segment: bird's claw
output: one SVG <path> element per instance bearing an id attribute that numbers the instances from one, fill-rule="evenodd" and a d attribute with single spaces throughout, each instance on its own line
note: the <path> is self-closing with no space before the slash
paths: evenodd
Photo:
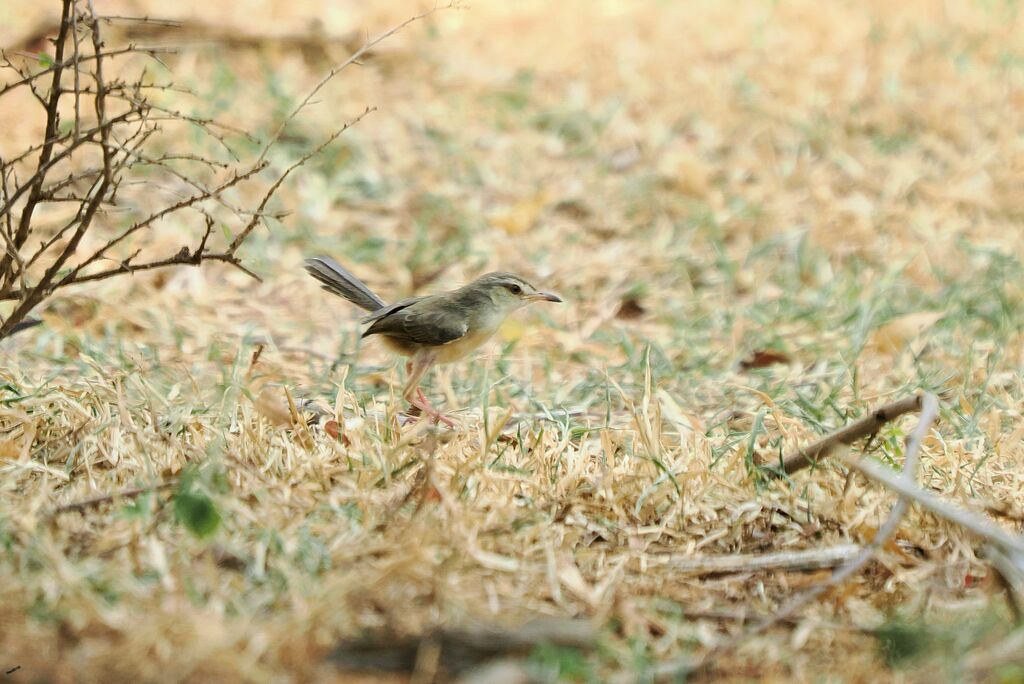
<path id="1" fill-rule="evenodd" d="M 411 405 L 430 418 L 434 424 L 442 423 L 451 429 L 455 429 L 459 425 L 458 422 L 446 416 L 432 406 L 427 399 L 421 389 L 417 389 L 415 396 L 408 399 Z M 418 416 L 408 416 L 407 425 L 418 420 Z"/>
<path id="2" fill-rule="evenodd" d="M 422 412 L 427 415 L 434 424 L 442 423 L 452 429 L 456 429 L 460 424 L 456 421 L 440 413 L 426 412 Z M 406 426 L 416 423 L 423 414 L 411 414 L 405 413 L 402 418 L 402 424 Z"/>
<path id="3" fill-rule="evenodd" d="M 451 429 L 456 429 L 458 422 L 439 413 L 435 415 L 431 417 L 436 425 L 439 422 L 444 423 L 447 427 Z"/>

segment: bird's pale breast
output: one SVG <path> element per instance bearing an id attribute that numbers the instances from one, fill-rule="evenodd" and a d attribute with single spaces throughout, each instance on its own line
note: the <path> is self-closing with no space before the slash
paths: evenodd
<path id="1" fill-rule="evenodd" d="M 438 363 L 449 363 L 460 359 L 478 348 L 492 336 L 495 330 L 493 329 L 486 329 L 475 333 L 468 334 L 449 343 L 436 347 Z"/>
<path id="2" fill-rule="evenodd" d="M 449 363 L 461 359 L 485 343 L 494 333 L 493 328 L 466 335 L 451 342 L 433 347 L 436 353 L 436 363 Z M 406 356 L 410 356 L 422 346 L 385 335 L 381 335 L 382 342 L 393 352 Z"/>

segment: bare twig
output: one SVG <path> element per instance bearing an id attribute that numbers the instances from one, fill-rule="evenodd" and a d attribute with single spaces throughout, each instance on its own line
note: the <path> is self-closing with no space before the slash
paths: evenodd
<path id="1" fill-rule="evenodd" d="M 885 467 L 871 461 L 843 456 L 842 461 L 871 479 L 910 499 L 925 509 L 962 527 L 972 533 L 1000 547 L 1019 565 L 1024 559 L 1024 536 L 1011 533 L 979 514 L 954 506 L 935 494 L 910 483 L 893 474 Z"/>
<path id="2" fill-rule="evenodd" d="M 74 47 L 72 58 L 73 64 L 74 87 L 73 91 L 74 97 L 74 142 L 78 139 L 80 134 L 81 116 L 80 102 L 82 89 L 80 79 L 80 55 L 81 55 L 78 31 L 78 15 L 77 8 L 73 7 L 71 14 L 72 25 L 71 34 L 73 39 Z"/>
<path id="3" fill-rule="evenodd" d="M 127 101 L 137 105 L 144 105 L 154 111 L 162 112 L 168 116 L 170 120 L 187 122 L 201 129 L 208 135 L 218 142 L 233 159 L 238 161 L 238 156 L 227 140 L 225 133 L 232 133 L 244 137 L 253 142 L 257 141 L 252 135 L 236 127 L 219 122 L 211 118 L 198 117 L 186 114 L 181 111 L 160 106 L 148 101 L 144 103 L 140 99 L 127 96 L 121 96 Z M 224 132 L 217 132 L 214 128 Z"/>
<path id="4" fill-rule="evenodd" d="M 147 47 L 130 44 L 125 47 L 102 52 L 97 55 L 80 55 L 78 61 L 81 64 L 95 60 L 99 57 L 108 58 L 134 54 L 142 54 L 155 58 L 159 54 L 176 54 L 178 50 L 172 47 Z M 66 68 L 74 64 L 74 59 L 69 59 L 62 62 L 55 62 L 46 68 L 34 73 L 26 73 L 19 71 L 20 79 L 0 86 L 0 97 L 16 89 L 27 85 L 51 73 L 58 68 Z"/>
<path id="5" fill-rule="evenodd" d="M 744 639 L 767 629 L 783 618 L 791 616 L 799 609 L 815 600 L 828 590 L 837 586 L 863 569 L 891 537 L 895 532 L 907 509 L 909 502 L 906 496 L 901 495 L 876 533 L 870 543 L 855 556 L 849 559 L 825 582 L 796 597 L 778 610 L 769 618 L 753 628 L 750 633 L 743 635 Z M 900 475 L 900 481 L 914 487 L 921 444 L 937 417 L 939 407 L 938 400 L 933 394 L 925 393 L 919 396 L 922 410 L 919 422 L 907 440 L 903 468 Z"/>
<path id="6" fill-rule="evenodd" d="M 106 121 L 106 85 L 103 74 L 103 60 L 102 53 L 103 43 L 100 33 L 99 23 L 95 18 L 95 12 L 92 0 L 88 0 L 89 11 L 93 18 L 91 29 L 95 57 L 94 78 L 96 90 L 94 104 L 98 124 L 100 128 L 100 136 L 102 151 L 104 177 L 108 185 L 113 182 L 112 151 L 109 144 L 110 128 L 103 127 Z M 76 91 L 78 87 L 76 82 Z"/>
<path id="7" fill-rule="evenodd" d="M 305 154 L 287 168 L 268 189 L 249 222 L 245 227 L 232 241 L 228 248 L 228 253 L 234 253 L 238 248 L 257 226 L 269 201 L 287 178 L 294 170 L 300 167 L 332 143 L 342 134 L 351 127 L 355 125 L 376 108 L 368 106 L 362 113 L 338 129 L 316 147 Z M 261 156 L 261 165 L 267 163 Z"/>
<path id="8" fill-rule="evenodd" d="M 0 209 L 0 216 L 5 215 L 24 194 L 28 193 L 37 181 L 41 187 L 47 173 L 59 163 L 72 156 L 86 143 L 95 143 L 97 135 L 102 136 L 105 129 L 109 129 L 119 124 L 133 122 L 141 113 L 137 110 L 129 110 L 107 120 L 104 124 L 83 132 L 77 145 L 67 147 L 57 154 L 52 156 L 45 164 L 40 164 L 33 175 L 24 181 L 19 183 L 9 200 Z M 71 137 L 67 135 L 52 139 L 54 144 Z M 14 159 L 8 162 L 9 165 L 18 160 Z M 44 148 L 47 143 L 43 143 Z"/>
<path id="9" fill-rule="evenodd" d="M 53 139 L 59 123 L 59 114 L 58 107 L 61 94 L 61 79 L 63 72 L 63 66 L 56 66 L 53 70 L 53 74 L 49 95 L 46 101 L 46 121 L 43 137 L 44 141 L 37 165 L 37 175 L 30 182 L 26 204 L 22 212 L 13 241 L 16 248 L 20 249 L 28 237 L 34 212 L 39 202 L 39 194 L 46 175 L 38 172 L 48 166 L 53 150 Z M 63 64 L 64 56 L 70 24 L 71 13 L 75 10 L 73 0 L 63 0 L 61 21 L 55 49 L 55 62 Z M 9 282 L 12 257 L 6 253 L 0 260 L 0 277 L 5 283 Z M 19 193 L 15 191 L 15 198 Z"/>
<path id="10" fill-rule="evenodd" d="M 187 247 L 183 247 L 180 251 L 173 256 L 139 264 L 132 264 L 128 258 L 116 267 L 93 273 L 79 276 L 72 281 L 57 283 L 53 289 L 95 281 L 101 280 L 120 275 L 174 266 L 196 266 L 204 262 L 223 262 L 233 266 L 255 280 L 262 282 L 260 277 L 244 266 L 238 257 L 228 252 L 202 252 L 197 249 L 190 252 Z"/>
<path id="11" fill-rule="evenodd" d="M 674 554 L 661 554 L 649 556 L 645 559 L 647 563 L 666 566 L 679 573 L 686 574 L 726 574 L 762 571 L 772 569 L 797 570 L 811 570 L 835 567 L 859 553 L 860 547 L 851 543 L 834 547 L 817 549 L 809 549 L 762 554 L 739 554 L 692 556 L 678 556 Z"/>
<path id="12" fill-rule="evenodd" d="M 995 570 L 997 577 L 1002 584 L 1008 595 L 1009 603 L 1015 619 L 1020 624 L 1024 624 L 1024 563 L 1017 563 L 995 545 L 989 544 L 983 549 L 983 554 Z"/>
<path id="13" fill-rule="evenodd" d="M 772 614 L 725 643 L 708 651 L 697 661 L 684 660 L 666 663 L 656 668 L 656 675 L 660 678 L 666 678 L 707 666 L 711 661 L 736 648 L 754 636 L 763 632 L 773 626 L 789 619 L 799 610 L 863 569 L 894 533 L 907 509 L 909 497 L 900 492 L 900 497 L 870 543 L 843 563 L 828 580 L 791 599 Z M 899 476 L 890 476 L 903 485 L 916 488 L 914 484 L 921 444 L 937 417 L 939 406 L 937 397 L 929 392 L 913 397 L 921 408 L 921 417 L 916 427 L 907 440 L 903 470 Z M 818 444 L 834 438 L 830 448 L 844 442 L 833 437 L 841 431 L 837 431 Z M 871 425 L 870 419 L 879 419 L 876 413 L 858 422 L 863 426 Z M 901 402 L 897 402 L 882 408 L 892 408 Z M 871 432 L 862 432 L 857 436 L 865 436 Z M 906 408 L 904 403 L 899 409 Z"/>
<path id="14" fill-rule="evenodd" d="M 171 488 L 177 485 L 177 479 L 173 479 L 146 486 L 127 489 L 103 495 L 99 495 L 83 500 L 60 505 L 53 510 L 51 516 L 69 512 L 86 510 L 115 500 L 133 498 L 151 492 Z"/>
<path id="15" fill-rule="evenodd" d="M 14 230 L 12 214 L 8 212 L 5 216 L 5 226 L 0 228 L 5 244 L 5 253 L 12 258 L 17 265 L 16 275 L 22 294 L 26 291 L 26 285 L 24 277 L 25 269 L 25 263 L 13 240 Z M 5 205 L 9 205 L 10 197 L 8 186 L 8 178 L 11 172 L 4 166 L 0 171 L 0 187 Z"/>
<path id="16" fill-rule="evenodd" d="M 288 125 L 304 108 L 308 106 L 324 86 L 340 72 L 355 63 L 374 47 L 411 24 L 427 17 L 440 9 L 437 5 L 430 9 L 411 17 L 374 38 L 368 41 L 345 60 L 333 67 L 324 75 L 304 98 L 283 120 L 265 144 L 259 158 L 263 159 L 280 137 Z M 451 8 L 454 3 L 450 3 L 443 8 Z"/>
<path id="17" fill-rule="evenodd" d="M 87 205 L 87 199 L 92 190 L 80 199 L 80 208 L 78 213 L 68 222 L 40 245 L 27 261 L 24 268 L 28 269 L 45 254 L 73 228 L 81 224 L 83 210 Z M 139 129 L 125 142 L 131 144 L 135 148 L 141 147 L 156 130 L 152 128 L 148 128 L 143 120 L 140 124 Z M 100 181 L 108 179 L 108 174 L 104 172 L 104 168 L 99 168 L 88 176 L 99 176 L 93 183 L 92 188 L 96 188 Z M 130 162 L 129 156 L 134 152 L 133 148 L 124 148 L 125 158 L 115 165 L 118 171 Z M 46 287 L 50 283 L 40 280 L 35 287 Z M 112 155 L 109 162 L 114 163 Z"/>
<path id="18" fill-rule="evenodd" d="M 877 433 L 882 426 L 906 414 L 920 409 L 923 395 L 917 394 L 885 405 L 874 410 L 863 417 L 832 432 L 810 445 L 785 457 L 780 464 L 780 470 L 786 474 L 790 474 L 816 463 L 830 453 L 837 445 L 850 444 L 858 439 Z M 777 464 L 763 460 L 762 465 L 770 466 Z"/>
<path id="19" fill-rule="evenodd" d="M 151 17 L 147 15 L 143 16 L 96 15 L 96 20 L 108 23 L 113 23 L 118 22 L 136 24 L 148 24 L 162 27 L 179 28 L 183 25 L 182 21 Z"/>
<path id="20" fill-rule="evenodd" d="M 256 140 L 245 131 L 151 100 L 148 93 L 175 89 L 173 82 L 150 85 L 144 68 L 134 79 L 109 78 L 106 60 L 137 52 L 159 61 L 157 50 L 134 46 L 108 48 L 103 41 L 103 23 L 137 21 L 130 17 L 97 15 L 92 0 L 58 0 L 62 5 L 62 19 L 54 39 L 54 58 L 39 71 L 31 61 L 15 61 L 0 50 L 0 69 L 15 73 L 15 79 L 0 86 L 0 96 L 20 87 L 32 95 L 43 114 L 43 137 L 0 163 L 0 301 L 15 301 L 12 313 L 0 319 L 0 339 L 14 332 L 29 313 L 55 291 L 69 286 L 146 270 L 219 261 L 259 278 L 241 263 L 238 251 L 259 225 L 269 217 L 265 209 L 290 175 L 373 110 L 368 108 L 286 168 L 268 186 L 255 209 L 230 202 L 225 193 L 241 183 L 252 180 L 269 165 L 266 154 L 285 126 L 347 62 L 333 69 L 282 124 L 281 128 L 250 164 L 242 164 L 226 138 L 232 133 Z M 205 229 L 174 253 L 144 255 L 137 241 L 161 220 L 187 210 L 204 216 Z M 155 155 L 149 153 L 163 138 L 163 121 L 197 126 L 204 134 L 220 143 L 236 163 L 228 163 L 190 152 L 168 151 Z M 79 253 L 92 229 L 113 212 L 144 212 L 84 254 Z M 186 186 L 185 194 L 175 182 L 173 198 L 149 192 L 153 181 L 135 174 L 145 166 L 157 168 Z M 240 225 L 225 225 L 230 234 L 226 246 L 215 237 L 211 202 L 229 211 Z M 37 217 L 67 214 L 39 211 L 41 205 L 71 205 L 71 217 L 56 225 L 39 226 Z M 349 63 L 409 23 L 435 11 L 430 9 L 368 42 Z M 61 106 L 74 98 L 74 126 L 61 125 Z M 141 17 L 139 23 L 174 27 L 178 23 Z M 185 172 L 170 163 L 184 159 L 200 165 Z"/>
<path id="21" fill-rule="evenodd" d="M 52 289 L 64 287 L 87 280 L 96 280 L 96 277 L 87 278 L 80 276 L 81 271 L 104 256 L 109 250 L 133 234 L 151 225 L 166 216 L 210 198 L 218 195 L 225 190 L 254 175 L 264 168 L 265 163 L 255 166 L 238 175 L 236 175 L 209 191 L 192 195 L 148 216 L 127 228 L 119 235 L 113 238 L 84 260 L 62 279 L 55 284 Z M 4 293 L 0 292 L 0 299 L 6 298 Z"/>

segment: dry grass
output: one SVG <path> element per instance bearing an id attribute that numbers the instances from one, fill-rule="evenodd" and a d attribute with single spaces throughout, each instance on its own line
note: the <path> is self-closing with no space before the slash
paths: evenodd
<path id="1" fill-rule="evenodd" d="M 603 680 L 616 674 L 642 679 L 650 663 L 702 652 L 829 572 L 763 571 L 721 575 L 681 574 L 659 555 L 762 553 L 868 541 L 896 498 L 835 464 L 768 483 L 752 458 L 790 449 L 876 404 L 921 388 L 944 394 L 940 423 L 923 445 L 921 484 L 965 505 L 1002 507 L 1005 527 L 1020 532 L 1024 496 L 1024 136 L 1024 19 L 1010 2 L 797 2 L 646 3 L 530 0 L 443 11 L 409 28 L 327 88 L 273 156 L 281 168 L 368 104 L 380 108 L 291 181 L 277 204 L 293 213 L 242 251 L 263 285 L 218 265 L 106 282 L 65 292 L 44 311 L 45 326 L 5 342 L 0 374 L 0 666 L 27 680 L 344 680 L 324 660 L 338 640 L 384 626 L 411 635 L 438 624 L 517 623 L 536 616 L 587 616 L 601 629 L 600 649 L 588 654 L 541 648 L 532 662 L 553 677 Z M 913 508 L 894 539 L 867 571 L 790 622 L 715 660 L 702 678 L 782 677 L 863 680 L 895 677 L 872 629 L 933 643 L 913 676 L 944 672 L 1008 630 L 1007 612 L 974 538 Z M 445 369 L 428 381 L 428 392 L 461 410 L 465 429 L 453 434 L 397 425 L 396 369 L 374 343 L 358 349 L 357 312 L 322 292 L 299 268 L 303 256 L 335 254 L 387 298 L 444 288 L 490 268 L 520 271 L 570 302 L 518 317 L 477 361 Z M 265 136 L 365 29 L 372 33 L 409 16 L 402 5 L 265 3 L 258 9 L 193 2 L 176 11 L 256 42 L 232 48 L 206 41 L 167 62 L 175 77 L 201 95 L 180 103 Z M 54 516 L 56 506 L 186 474 L 215 504 L 223 522 L 211 539 L 197 539 L 176 521 L 171 490 Z M 345 436 L 293 424 L 284 392 L 336 414 Z M 0 6 L 3 45 L 17 44 L 38 20 Z M 880 434 L 874 455 L 898 464 L 909 417 Z M 33 134 L 32 125 L 6 110 L 4 145 Z M 166 7 L 142 1 L 109 4 L 123 14 L 160 14 Z M 303 33 L 318 14 L 324 21 L 301 51 L 280 37 Z M 770 348 L 781 362 L 745 370 L 740 362 Z M 186 226 L 167 225 L 161 239 L 174 244 Z"/>

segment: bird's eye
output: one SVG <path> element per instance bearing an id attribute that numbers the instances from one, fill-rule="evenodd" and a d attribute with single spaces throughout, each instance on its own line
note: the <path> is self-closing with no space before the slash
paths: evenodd
<path id="1" fill-rule="evenodd" d="M 510 292 L 514 295 L 518 295 L 522 294 L 522 288 L 518 285 L 512 284 L 507 286 Z"/>

